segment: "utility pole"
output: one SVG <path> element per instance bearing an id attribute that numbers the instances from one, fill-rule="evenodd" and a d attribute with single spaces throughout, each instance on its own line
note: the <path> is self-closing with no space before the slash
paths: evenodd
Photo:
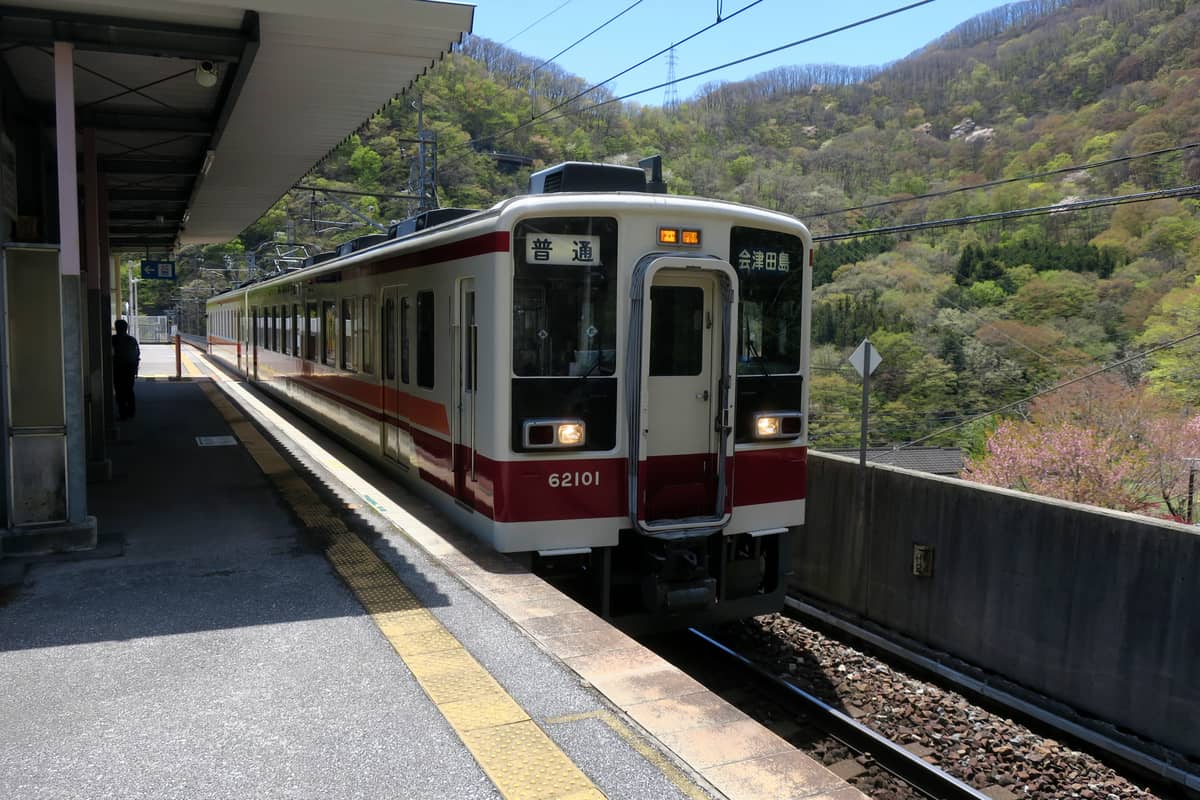
<path id="1" fill-rule="evenodd" d="M 419 94 L 413 106 L 418 114 L 418 185 L 417 192 L 419 199 L 417 209 L 418 213 L 438 208 L 438 203 L 436 195 L 436 141 L 430 136 L 432 132 L 425 129 L 423 122 L 423 103 L 422 98 Z M 427 149 L 428 144 L 433 144 L 432 149 Z"/>

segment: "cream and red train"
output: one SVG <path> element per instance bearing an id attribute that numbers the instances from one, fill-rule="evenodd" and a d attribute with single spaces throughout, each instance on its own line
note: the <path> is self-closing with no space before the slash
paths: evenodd
<path id="1" fill-rule="evenodd" d="M 804 519 L 811 272 L 811 235 L 801 223 L 783 214 L 726 202 L 652 193 L 641 168 L 569 163 L 534 174 L 532 192 L 479 212 L 438 211 L 397 226 L 392 234 L 351 243 L 303 268 L 225 292 L 207 304 L 210 353 L 374 458 L 493 548 L 506 553 L 535 553 L 537 563 L 577 568 L 594 582 L 598 609 L 609 616 L 671 625 L 737 618 L 780 609 L 792 537 Z"/>

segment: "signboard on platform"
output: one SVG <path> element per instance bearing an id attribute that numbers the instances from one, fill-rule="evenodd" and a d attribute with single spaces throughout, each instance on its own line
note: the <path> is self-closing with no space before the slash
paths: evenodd
<path id="1" fill-rule="evenodd" d="M 141 277 L 144 279 L 155 279 L 176 280 L 175 265 L 175 261 L 171 260 L 143 260 L 141 263 Z"/>

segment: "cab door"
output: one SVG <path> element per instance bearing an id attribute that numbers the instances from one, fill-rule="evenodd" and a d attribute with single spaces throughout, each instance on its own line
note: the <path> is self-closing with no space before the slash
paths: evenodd
<path id="1" fill-rule="evenodd" d="M 645 491 L 646 519 L 679 519 L 713 515 L 717 489 L 717 465 L 714 444 L 718 389 L 715 382 L 714 345 L 714 298 L 717 292 L 717 280 L 711 272 L 664 270 L 654 275 L 650 289 L 650 316 L 649 367 L 646 386 L 648 421 Z"/>
<path id="2" fill-rule="evenodd" d="M 477 420 L 476 413 L 478 386 L 478 333 L 475 284 L 473 277 L 458 280 L 454 312 L 454 394 L 455 402 L 453 431 L 453 464 L 455 497 L 470 505 L 474 497 L 474 487 L 477 475 L 476 451 L 477 433 Z"/>

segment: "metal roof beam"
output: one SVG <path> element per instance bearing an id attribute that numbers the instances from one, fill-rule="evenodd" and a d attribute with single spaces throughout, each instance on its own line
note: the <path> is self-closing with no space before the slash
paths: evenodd
<path id="1" fill-rule="evenodd" d="M 213 119 L 207 115 L 163 113 L 159 114 L 149 114 L 125 111 L 107 111 L 95 109 L 79 108 L 76 113 L 77 126 L 81 129 L 90 127 L 98 130 L 143 133 L 173 133 L 190 136 L 207 137 L 211 135 L 214 123 Z M 53 125 L 54 117 L 53 107 L 42 106 L 42 117 L 47 125 Z"/>
<path id="2" fill-rule="evenodd" d="M 110 202 L 115 203 L 127 202 L 152 203 L 164 202 L 182 204 L 187 203 L 188 193 L 187 189 L 175 190 L 170 189 L 114 188 L 109 191 Z"/>
<path id="3" fill-rule="evenodd" d="M 159 57 L 217 61 L 229 63 L 239 60 L 246 44 L 244 31 L 216 27 L 158 22 L 120 17 L 78 13 L 4 5 L 0 7 L 0 43 L 46 46 L 58 41 L 72 42 L 78 50 L 102 51 Z"/>
<path id="4" fill-rule="evenodd" d="M 174 237 L 178 227 L 173 224 L 165 223 L 161 224 L 131 225 L 109 225 L 109 236 L 144 236 L 148 237 L 165 236 Z"/>
<path id="5" fill-rule="evenodd" d="M 107 218 L 109 224 L 120 223 L 157 222 L 161 219 L 165 223 L 172 224 L 178 226 L 181 220 L 181 213 L 177 211 L 167 213 L 157 210 L 130 210 L 126 211 L 116 211 L 110 212 Z"/>
<path id="6" fill-rule="evenodd" d="M 170 176 L 193 176 L 199 172 L 203 161 L 195 159 L 146 159 L 109 157 L 99 159 L 99 171 L 111 174 Z"/>

